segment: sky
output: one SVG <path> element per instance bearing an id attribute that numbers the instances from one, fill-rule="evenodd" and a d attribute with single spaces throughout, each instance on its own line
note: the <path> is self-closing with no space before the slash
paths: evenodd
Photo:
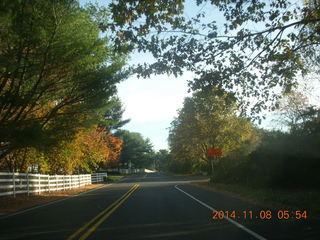
<path id="1" fill-rule="evenodd" d="M 187 81 L 188 77 L 191 77 L 191 74 L 185 74 L 184 76 L 177 78 L 173 76 L 161 75 L 146 79 L 132 77 L 119 84 L 118 85 L 118 95 L 126 108 L 123 117 L 125 119 L 129 118 L 132 120 L 122 128 L 124 129 L 141 133 L 144 137 L 148 137 L 154 145 L 155 150 L 164 149 L 168 148 L 167 144 L 168 130 L 171 122 L 177 114 L 177 110 L 182 107 L 183 101 L 185 97 L 190 96 L 188 92 Z"/>

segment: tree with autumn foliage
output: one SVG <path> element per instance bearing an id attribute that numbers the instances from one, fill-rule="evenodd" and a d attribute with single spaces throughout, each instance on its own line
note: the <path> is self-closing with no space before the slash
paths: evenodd
<path id="1" fill-rule="evenodd" d="M 212 148 L 222 148 L 223 156 L 223 160 L 213 162 L 217 167 L 221 166 L 228 167 L 239 164 L 253 149 L 253 145 L 258 140 L 253 124 L 247 119 L 237 115 L 237 106 L 234 97 L 223 90 L 224 89 L 213 88 L 206 91 L 199 91 L 194 93 L 192 97 L 187 97 L 184 102 L 182 109 L 179 110 L 179 115 L 171 124 L 169 136 L 169 145 L 171 153 L 171 167 L 172 171 L 188 172 L 207 171 L 210 163 L 206 155 L 207 149 Z"/>
<path id="2" fill-rule="evenodd" d="M 101 167 L 107 167 L 116 165 L 119 160 L 119 157 L 121 150 L 122 141 L 119 139 L 112 136 L 106 130 L 96 127 L 88 129 L 84 129 L 76 134 L 73 140 L 68 142 L 61 142 L 60 146 L 50 151 L 47 155 L 49 164 L 51 167 L 51 172 L 56 173 L 58 172 L 71 174 L 72 173 L 86 173 L 95 171 Z"/>
<path id="3" fill-rule="evenodd" d="M 122 142 L 111 135 L 110 131 L 124 125 L 128 120 L 121 120 L 123 109 L 120 101 L 116 95 L 117 91 L 116 84 L 127 77 L 128 72 L 123 69 L 127 56 L 122 52 L 116 51 L 108 35 L 102 35 L 96 17 L 91 13 L 90 9 L 81 7 L 76 0 L 55 0 L 51 1 L 35 0 L 20 1 L 16 0 L 5 0 L 0 2 L 0 166 L 10 171 L 56 173 L 90 172 L 102 166 L 114 165 L 118 160 Z"/>
<path id="4" fill-rule="evenodd" d="M 16 150 L 5 158 L 4 165 L 7 168 L 12 171 L 25 172 L 35 172 L 55 174 L 91 173 L 95 171 L 99 168 L 114 167 L 118 163 L 122 147 L 122 140 L 113 136 L 107 131 L 104 129 L 94 126 L 88 129 L 83 129 L 76 134 L 75 135 L 72 140 L 62 141 L 56 146 L 46 151 L 40 151 L 35 148 L 27 148 Z"/>
<path id="5" fill-rule="evenodd" d="M 15 0 L 5 0 L 0 2 L 0 159 L 28 148 L 35 148 L 41 151 L 46 151 L 53 146 L 70 139 L 83 128 L 98 124 L 103 117 L 103 112 L 110 108 L 109 103 L 116 93 L 116 84 L 127 76 L 126 72 L 122 70 L 127 56 L 115 51 L 109 40 L 109 36 L 102 36 L 96 21 L 87 9 L 81 7 L 77 1 L 71 0 L 52 1 L 34 0 L 19 1 Z"/>

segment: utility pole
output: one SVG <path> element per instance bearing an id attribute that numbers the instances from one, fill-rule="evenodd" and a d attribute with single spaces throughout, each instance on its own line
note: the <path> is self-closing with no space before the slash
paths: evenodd
<path id="1" fill-rule="evenodd" d="M 211 175 L 210 182 L 213 182 L 214 177 L 213 179 L 214 175 L 213 172 L 214 174 L 213 160 L 214 157 L 212 156 L 210 157 L 209 158 L 209 159 L 211 163 Z"/>

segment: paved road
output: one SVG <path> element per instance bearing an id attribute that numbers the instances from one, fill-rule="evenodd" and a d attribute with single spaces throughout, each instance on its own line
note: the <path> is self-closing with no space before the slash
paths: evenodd
<path id="1" fill-rule="evenodd" d="M 171 178 L 159 173 L 148 173 L 131 176 L 121 181 L 81 195 L 5 218 L 0 218 L 0 239 L 25 239 L 32 240 L 61 239 L 68 240 L 79 239 L 83 240 L 87 239 L 128 240 L 142 239 L 149 240 L 154 239 L 169 240 L 184 239 L 188 240 L 223 239 L 320 239 L 320 220 L 293 220 L 279 220 L 273 214 L 270 220 L 259 219 L 261 212 L 265 214 L 268 209 L 255 205 L 218 193 L 202 189 L 187 183 L 198 178 Z M 236 213 L 235 218 L 213 219 L 213 210 L 222 210 Z M 248 218 L 244 219 L 244 211 Z"/>

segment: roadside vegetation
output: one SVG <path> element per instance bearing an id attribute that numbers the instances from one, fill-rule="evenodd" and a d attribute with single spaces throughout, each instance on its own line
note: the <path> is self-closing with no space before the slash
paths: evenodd
<path id="1" fill-rule="evenodd" d="M 220 108 L 224 106 L 221 102 L 216 106 L 215 101 L 222 98 L 218 95 L 206 95 L 206 100 L 201 99 L 211 111 L 205 110 L 202 105 L 197 104 L 199 93 L 187 99 L 177 118 L 172 122 L 169 139 L 171 153 L 161 159 L 160 168 L 179 173 L 197 173 L 206 172 L 213 177 L 214 182 L 243 184 L 255 187 L 310 189 L 318 189 L 320 180 L 318 172 L 319 167 L 320 151 L 318 147 L 320 143 L 319 134 L 320 124 L 319 119 L 320 111 L 308 104 L 300 105 L 298 109 L 285 105 L 281 124 L 285 124 L 285 131 L 270 131 L 258 128 L 248 120 L 237 116 L 236 109 L 232 112 L 231 107 L 226 105 L 229 113 L 221 112 Z M 211 161 L 206 155 L 206 150 L 215 146 L 223 149 L 223 156 L 212 160 L 213 170 L 212 174 Z M 287 96 L 282 102 L 286 102 Z M 289 112 L 290 119 L 287 117 Z"/>
<path id="2" fill-rule="evenodd" d="M 115 176 L 109 175 L 108 176 L 106 180 L 108 182 L 115 182 L 120 180 L 124 177 L 123 176 L 119 176 L 113 175 Z"/>

